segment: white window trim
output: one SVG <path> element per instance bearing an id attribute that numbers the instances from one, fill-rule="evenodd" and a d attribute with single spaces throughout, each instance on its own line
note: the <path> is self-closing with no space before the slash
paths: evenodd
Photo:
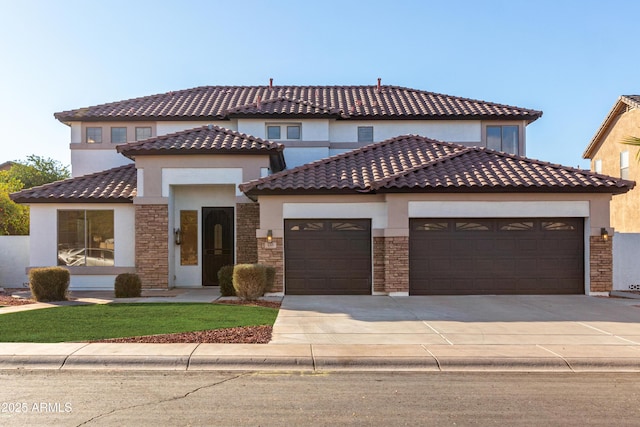
<path id="1" fill-rule="evenodd" d="M 303 130 L 302 123 L 298 122 L 275 122 L 273 123 L 265 123 L 265 136 L 267 140 L 284 141 L 303 141 Z M 287 138 L 288 126 L 296 126 L 300 128 L 300 138 L 292 139 Z M 268 131 L 268 127 L 274 127 L 279 125 L 280 129 L 280 138 L 269 138 Z"/>

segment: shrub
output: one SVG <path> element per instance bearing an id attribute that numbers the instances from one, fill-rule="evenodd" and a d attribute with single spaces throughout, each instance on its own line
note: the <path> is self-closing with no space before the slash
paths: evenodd
<path id="1" fill-rule="evenodd" d="M 275 282 L 276 268 L 272 266 L 266 265 L 265 264 L 266 274 L 266 283 L 265 292 L 272 292 L 274 287 Z"/>
<path id="2" fill-rule="evenodd" d="M 255 300 L 264 295 L 266 284 L 266 270 L 265 266 L 257 264 L 239 264 L 234 267 L 233 274 L 233 285 L 236 291 L 236 295 L 245 300 Z"/>
<path id="3" fill-rule="evenodd" d="M 115 298 L 124 298 L 141 297 L 141 281 L 138 275 L 134 273 L 121 273 L 116 277 L 115 282 Z"/>
<path id="4" fill-rule="evenodd" d="M 233 277 L 234 265 L 225 265 L 220 268 L 217 274 L 220 288 L 220 292 L 221 296 L 237 296 L 233 285 Z"/>
<path id="5" fill-rule="evenodd" d="M 32 295 L 35 300 L 40 302 L 53 301 L 62 301 L 67 300 L 67 294 L 70 281 L 70 274 L 67 269 L 60 267 L 47 267 L 43 268 L 35 268 L 30 270 L 29 275 L 29 283 Z"/>

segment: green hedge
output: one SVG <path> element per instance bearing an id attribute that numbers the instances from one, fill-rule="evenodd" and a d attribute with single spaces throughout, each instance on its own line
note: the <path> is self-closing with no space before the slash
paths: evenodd
<path id="1" fill-rule="evenodd" d="M 221 267 L 217 274 L 220 288 L 220 292 L 221 296 L 237 296 L 233 284 L 233 277 L 234 265 L 227 265 L 222 267 Z"/>
<path id="2" fill-rule="evenodd" d="M 55 301 L 63 301 L 67 300 L 68 290 L 70 279 L 70 274 L 67 269 L 60 267 L 47 267 L 43 268 L 35 268 L 30 270 L 29 275 L 29 283 L 32 295 L 35 300 L 40 302 Z"/>

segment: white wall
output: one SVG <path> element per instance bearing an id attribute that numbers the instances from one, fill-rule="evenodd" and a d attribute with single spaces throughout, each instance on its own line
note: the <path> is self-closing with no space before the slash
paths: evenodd
<path id="1" fill-rule="evenodd" d="M 328 147 L 285 147 L 284 154 L 287 169 L 291 169 L 295 167 L 321 159 L 330 156 L 330 151 Z"/>
<path id="2" fill-rule="evenodd" d="M 259 138 L 266 139 L 266 125 L 273 124 L 300 123 L 302 127 L 301 130 L 301 141 L 329 141 L 329 120 L 316 119 L 312 120 L 287 119 L 281 120 L 249 119 L 238 119 L 238 131 L 242 133 L 248 134 Z M 274 142 L 281 142 L 279 139 Z"/>
<path id="3" fill-rule="evenodd" d="M 132 161 L 121 154 L 117 153 L 114 145 L 113 149 L 90 149 L 86 150 L 80 149 L 72 149 L 71 152 L 72 177 L 76 177 L 102 171 L 132 163 Z"/>
<path id="4" fill-rule="evenodd" d="M 0 236 L 0 287 L 9 288 L 20 288 L 23 284 L 28 282 L 26 268 L 29 264 L 29 258 L 30 236 Z"/>
<path id="5" fill-rule="evenodd" d="M 613 240 L 613 290 L 640 290 L 640 262 L 638 262 L 638 256 L 640 253 L 640 233 L 619 233 L 615 232 Z"/>
<path id="6" fill-rule="evenodd" d="M 357 126 L 374 126 L 374 141 L 378 142 L 401 135 L 410 134 L 416 134 L 443 141 L 460 143 L 465 142 L 481 143 L 482 133 L 481 121 L 427 121 L 411 120 L 397 121 L 393 120 L 385 121 L 337 121 L 332 123 L 330 129 L 330 142 L 357 142 Z"/>

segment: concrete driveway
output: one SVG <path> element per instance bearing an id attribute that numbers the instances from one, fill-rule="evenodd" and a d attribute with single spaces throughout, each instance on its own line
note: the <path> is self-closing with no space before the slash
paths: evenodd
<path id="1" fill-rule="evenodd" d="M 436 345 L 563 345 L 640 346 L 640 300 L 572 296 L 422 296 L 400 297 L 376 296 L 285 296 L 273 330 L 272 344 L 413 344 Z"/>

